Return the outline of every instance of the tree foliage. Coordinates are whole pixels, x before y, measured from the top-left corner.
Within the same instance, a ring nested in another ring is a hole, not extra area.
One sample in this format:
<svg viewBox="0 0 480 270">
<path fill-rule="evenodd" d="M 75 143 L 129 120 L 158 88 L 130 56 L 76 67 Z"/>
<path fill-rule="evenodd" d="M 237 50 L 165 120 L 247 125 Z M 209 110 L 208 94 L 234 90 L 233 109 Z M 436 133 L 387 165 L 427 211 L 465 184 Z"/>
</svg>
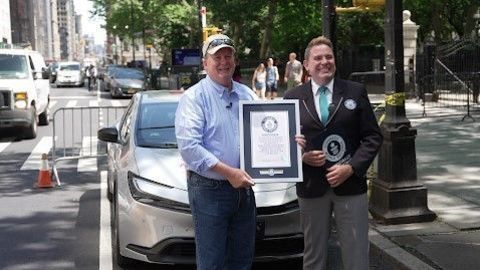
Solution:
<svg viewBox="0 0 480 270">
<path fill-rule="evenodd" d="M 171 48 L 200 47 L 200 25 L 198 13 L 199 2 L 207 8 L 207 25 L 221 28 L 225 33 L 233 38 L 240 56 L 245 58 L 260 59 L 271 56 L 286 58 L 289 52 L 294 51 L 301 56 L 306 45 L 310 39 L 322 33 L 322 13 L 321 0 L 314 1 L 308 0 L 183 0 L 91 0 L 94 4 L 96 16 L 105 16 L 109 32 L 125 39 L 129 39 L 134 35 L 138 38 L 143 32 L 147 42 L 154 45 L 162 54 L 168 55 Z M 450 39 L 455 36 L 461 37 L 471 35 L 475 29 L 474 15 L 480 7 L 480 0 L 403 0 L 403 7 L 411 11 L 413 21 L 420 25 L 419 36 L 421 41 L 435 33 L 434 37 L 438 40 Z M 384 25 L 385 10 L 374 12 L 337 14 L 336 28 L 337 44 L 339 49 L 356 47 L 362 45 L 382 46 L 384 41 Z M 336 5 L 345 7 L 353 5 L 351 0 L 336 0 Z"/>
</svg>

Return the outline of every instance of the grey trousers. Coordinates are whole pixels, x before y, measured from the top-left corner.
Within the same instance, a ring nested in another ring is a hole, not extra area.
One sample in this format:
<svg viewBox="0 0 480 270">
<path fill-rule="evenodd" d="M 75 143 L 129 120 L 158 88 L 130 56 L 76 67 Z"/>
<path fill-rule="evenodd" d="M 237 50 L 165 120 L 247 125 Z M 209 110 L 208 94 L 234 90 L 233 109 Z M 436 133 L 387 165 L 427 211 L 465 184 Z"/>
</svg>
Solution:
<svg viewBox="0 0 480 270">
<path fill-rule="evenodd" d="M 336 196 L 330 188 L 324 196 L 317 198 L 298 198 L 301 214 L 301 223 L 304 235 L 304 243 L 305 247 L 304 251 L 303 266 L 303 270 L 321 270 L 326 269 L 327 254 L 331 220 L 333 211 L 342 254 L 342 262 L 345 270 L 368 270 L 369 266 L 368 214 L 368 199 L 366 193 L 358 195 L 348 196 Z"/>
</svg>

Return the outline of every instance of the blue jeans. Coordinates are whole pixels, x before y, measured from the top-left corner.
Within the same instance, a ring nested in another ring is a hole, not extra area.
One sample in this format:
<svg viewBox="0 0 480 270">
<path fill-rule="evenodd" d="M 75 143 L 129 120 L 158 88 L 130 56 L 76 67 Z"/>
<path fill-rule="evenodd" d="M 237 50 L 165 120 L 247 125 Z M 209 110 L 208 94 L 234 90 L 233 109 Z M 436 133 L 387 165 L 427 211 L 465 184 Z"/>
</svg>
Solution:
<svg viewBox="0 0 480 270">
<path fill-rule="evenodd" d="M 256 210 L 254 194 L 251 188 L 247 189 L 236 189 L 232 187 L 228 181 L 209 179 L 194 173 L 189 173 L 188 180 L 188 188 L 189 200 L 195 228 L 196 258 L 197 270 L 219 270 L 223 269 L 234 270 L 247 270 L 251 268 L 254 254 L 256 222 Z"/>
</svg>

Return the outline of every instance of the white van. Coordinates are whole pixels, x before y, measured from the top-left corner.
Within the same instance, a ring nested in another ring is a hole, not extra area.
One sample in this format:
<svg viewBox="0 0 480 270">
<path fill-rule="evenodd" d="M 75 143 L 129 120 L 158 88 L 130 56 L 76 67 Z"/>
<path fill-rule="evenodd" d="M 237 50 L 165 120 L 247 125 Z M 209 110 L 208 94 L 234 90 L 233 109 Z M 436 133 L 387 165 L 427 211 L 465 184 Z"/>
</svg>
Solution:
<svg viewBox="0 0 480 270">
<path fill-rule="evenodd" d="M 22 137 L 28 139 L 37 137 L 37 125 L 49 125 L 49 102 L 50 96 L 49 75 L 42 55 L 36 51 L 20 49 L 0 49 L 0 129 L 20 128 Z"/>
</svg>

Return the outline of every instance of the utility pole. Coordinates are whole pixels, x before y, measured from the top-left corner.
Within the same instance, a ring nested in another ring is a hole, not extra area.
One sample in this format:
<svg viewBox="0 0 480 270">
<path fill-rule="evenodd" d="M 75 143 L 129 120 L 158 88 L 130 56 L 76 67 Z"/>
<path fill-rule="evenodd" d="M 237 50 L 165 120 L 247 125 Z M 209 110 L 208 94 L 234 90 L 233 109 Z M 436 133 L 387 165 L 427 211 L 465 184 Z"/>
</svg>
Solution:
<svg viewBox="0 0 480 270">
<path fill-rule="evenodd" d="M 374 218 L 385 224 L 397 224 L 432 221 L 436 218 L 436 214 L 429 210 L 427 204 L 427 188 L 417 180 L 417 174 L 415 145 L 416 129 L 412 127 L 406 116 L 405 108 L 404 69 L 403 58 L 404 54 L 403 39 L 402 1 L 394 0 L 386 0 L 385 25 L 385 102 L 386 114 L 381 126 L 384 141 L 378 156 L 378 177 L 372 181 L 372 187 L 370 199 L 370 212 Z"/>
<path fill-rule="evenodd" d="M 132 61 L 135 61 L 135 45 L 134 28 L 134 13 L 133 4 L 133 0 L 130 0 L 130 8 L 131 12 L 130 16 L 131 26 L 131 30 L 132 48 Z"/>
<path fill-rule="evenodd" d="M 207 26 L 203 24 L 203 16 L 206 16 L 206 10 L 202 5 L 202 0 L 197 0 L 198 8 L 198 14 L 199 26 L 198 45 L 199 50 L 201 51 L 203 43 L 203 28 Z"/>
<path fill-rule="evenodd" d="M 322 0 L 322 35 L 330 39 L 332 43 L 334 54 L 336 50 L 336 20 L 335 1 L 333 0 Z"/>
</svg>

